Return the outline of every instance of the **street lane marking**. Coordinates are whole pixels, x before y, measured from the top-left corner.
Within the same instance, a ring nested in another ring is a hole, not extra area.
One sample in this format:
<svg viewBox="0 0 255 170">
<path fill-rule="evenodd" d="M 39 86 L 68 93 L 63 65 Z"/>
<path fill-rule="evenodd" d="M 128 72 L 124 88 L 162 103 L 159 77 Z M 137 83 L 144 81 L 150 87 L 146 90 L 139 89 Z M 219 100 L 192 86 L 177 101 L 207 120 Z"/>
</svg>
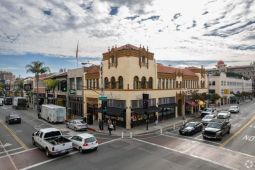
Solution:
<svg viewBox="0 0 255 170">
<path fill-rule="evenodd" d="M 2 123 L 2 125 L 6 130 L 10 132 L 10 133 L 14 138 L 24 149 L 28 149 L 27 145 L 22 141 L 20 140 L 18 136 L 14 133 L 12 129 L 8 128 L 3 122 L 0 122 L 1 125 Z"/>
<path fill-rule="evenodd" d="M 168 147 L 153 143 L 142 140 L 135 138 L 132 139 L 143 143 L 144 143 L 154 146 L 168 150 L 179 153 L 185 155 L 186 155 L 197 158 L 203 160 L 207 161 L 220 166 L 223 167 L 233 170 L 238 170 L 234 168 L 226 165 L 224 165 L 215 161 L 201 157 L 196 156 L 192 154 L 188 154 L 184 153 L 187 151 L 184 151 L 182 152 L 175 149 L 169 148 Z M 189 150 L 188 148 L 187 152 Z"/>
<path fill-rule="evenodd" d="M 75 152 L 72 152 L 68 154 L 61 156 L 60 156 L 56 158 L 51 159 L 35 164 L 31 165 L 27 167 L 20 169 L 21 170 L 27 170 L 41 165 L 54 161 L 65 157 L 79 153 L 78 151 L 73 151 Z M 99 144 L 99 146 L 107 144 L 121 139 L 122 138 L 117 138 L 112 140 Z"/>
<path fill-rule="evenodd" d="M 23 149 L 23 147 L 19 147 L 17 148 L 12 149 L 8 150 L 5 150 L 9 152 L 18 150 Z M 4 152 L 0 152 L 0 154 L 6 153 Z"/>
<path fill-rule="evenodd" d="M 252 122 L 253 124 L 253 122 L 255 119 L 255 114 L 247 123 L 236 132 L 229 138 L 220 145 L 220 147 L 224 147 L 226 145 L 231 141 L 239 134 L 244 131 L 246 127 L 248 127 Z"/>
<path fill-rule="evenodd" d="M 9 154 L 7 150 L 5 148 L 2 142 L 1 141 L 0 139 L 0 143 L 3 147 L 4 152 L 8 155 L 7 156 L 9 159 L 11 163 L 15 170 L 19 170 L 18 169 L 15 164 L 12 158 Z"/>
<path fill-rule="evenodd" d="M 15 155 L 25 152 L 27 152 L 32 150 L 39 149 L 37 147 L 33 148 L 32 148 L 18 152 L 16 152 L 8 155 L 12 156 Z M 0 159 L 4 157 L 6 157 L 6 155 L 2 156 L 0 156 Z M 22 146 L 21 148 L 23 148 Z"/>
</svg>

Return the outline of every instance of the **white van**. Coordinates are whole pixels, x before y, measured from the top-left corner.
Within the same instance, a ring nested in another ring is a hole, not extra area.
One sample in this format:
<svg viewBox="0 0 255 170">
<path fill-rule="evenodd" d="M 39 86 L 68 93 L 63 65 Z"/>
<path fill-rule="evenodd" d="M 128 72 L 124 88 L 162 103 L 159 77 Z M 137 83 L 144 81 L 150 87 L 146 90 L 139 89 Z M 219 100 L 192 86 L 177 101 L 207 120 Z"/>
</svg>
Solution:
<svg viewBox="0 0 255 170">
<path fill-rule="evenodd" d="M 39 113 L 39 117 L 44 119 L 51 123 L 61 123 L 65 122 L 66 118 L 66 108 L 61 106 L 50 104 L 45 104 L 43 105 L 42 106 L 41 113 Z"/>
</svg>

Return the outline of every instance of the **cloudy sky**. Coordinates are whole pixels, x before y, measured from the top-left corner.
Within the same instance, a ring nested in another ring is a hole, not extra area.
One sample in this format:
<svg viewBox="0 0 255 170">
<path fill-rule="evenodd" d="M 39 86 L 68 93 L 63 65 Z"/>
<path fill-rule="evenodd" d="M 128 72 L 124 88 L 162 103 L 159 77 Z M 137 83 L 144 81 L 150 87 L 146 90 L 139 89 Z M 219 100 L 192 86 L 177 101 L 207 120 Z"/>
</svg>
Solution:
<svg viewBox="0 0 255 170">
<path fill-rule="evenodd" d="M 129 43 L 137 46 L 141 45 L 147 47 L 154 53 L 157 60 L 184 60 L 187 64 L 187 60 L 191 60 L 194 65 L 202 65 L 194 60 L 215 61 L 222 59 L 230 63 L 237 65 L 248 63 L 255 60 L 255 2 L 252 0 L 110 0 L 35 0 L 0 0 L 0 69 L 5 69 L 16 73 L 25 74 L 24 65 L 34 60 L 41 60 L 52 67 L 53 72 L 61 68 L 71 68 L 75 66 L 75 52 L 77 43 L 79 39 L 79 55 L 81 61 L 99 59 L 109 46 L 119 46 Z"/>
</svg>

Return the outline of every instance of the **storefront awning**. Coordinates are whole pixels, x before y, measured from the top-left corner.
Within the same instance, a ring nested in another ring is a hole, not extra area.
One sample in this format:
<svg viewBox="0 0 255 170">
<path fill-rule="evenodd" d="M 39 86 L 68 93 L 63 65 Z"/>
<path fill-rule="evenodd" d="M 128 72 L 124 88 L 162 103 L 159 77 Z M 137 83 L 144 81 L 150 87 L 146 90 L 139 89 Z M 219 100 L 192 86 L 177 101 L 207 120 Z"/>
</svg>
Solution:
<svg viewBox="0 0 255 170">
<path fill-rule="evenodd" d="M 191 106 L 196 107 L 198 105 L 193 101 L 190 100 L 186 101 L 186 105 L 187 104 Z"/>
<path fill-rule="evenodd" d="M 109 107 L 108 106 L 107 111 L 105 114 L 111 116 L 123 116 L 124 109 L 121 108 Z M 98 112 L 102 112 L 102 109 L 100 108 L 99 107 Z"/>
<path fill-rule="evenodd" d="M 174 107 L 178 104 L 174 103 L 170 103 L 166 104 L 161 104 L 157 106 L 160 108 L 169 108 Z"/>
<path fill-rule="evenodd" d="M 158 112 L 159 110 L 159 108 L 155 106 L 151 106 L 153 107 L 149 107 L 148 109 L 140 108 L 136 108 L 132 109 L 132 113 L 133 112 L 140 114 L 144 114 L 145 112 L 150 113 Z"/>
</svg>

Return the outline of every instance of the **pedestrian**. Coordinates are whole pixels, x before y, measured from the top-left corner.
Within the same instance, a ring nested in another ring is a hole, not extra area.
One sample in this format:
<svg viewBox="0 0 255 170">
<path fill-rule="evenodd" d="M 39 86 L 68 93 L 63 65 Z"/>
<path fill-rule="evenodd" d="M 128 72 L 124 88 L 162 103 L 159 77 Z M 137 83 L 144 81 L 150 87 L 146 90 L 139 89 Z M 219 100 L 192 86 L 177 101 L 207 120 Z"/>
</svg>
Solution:
<svg viewBox="0 0 255 170">
<path fill-rule="evenodd" d="M 110 136 L 111 134 L 111 132 L 113 128 L 113 124 L 111 122 L 108 127 L 109 133 Z"/>
<path fill-rule="evenodd" d="M 102 130 L 102 120 L 100 118 L 98 124 L 99 122 L 99 130 Z"/>
<path fill-rule="evenodd" d="M 113 121 L 113 126 L 114 132 L 116 129 L 116 125 L 117 123 L 115 118 Z"/>
</svg>

